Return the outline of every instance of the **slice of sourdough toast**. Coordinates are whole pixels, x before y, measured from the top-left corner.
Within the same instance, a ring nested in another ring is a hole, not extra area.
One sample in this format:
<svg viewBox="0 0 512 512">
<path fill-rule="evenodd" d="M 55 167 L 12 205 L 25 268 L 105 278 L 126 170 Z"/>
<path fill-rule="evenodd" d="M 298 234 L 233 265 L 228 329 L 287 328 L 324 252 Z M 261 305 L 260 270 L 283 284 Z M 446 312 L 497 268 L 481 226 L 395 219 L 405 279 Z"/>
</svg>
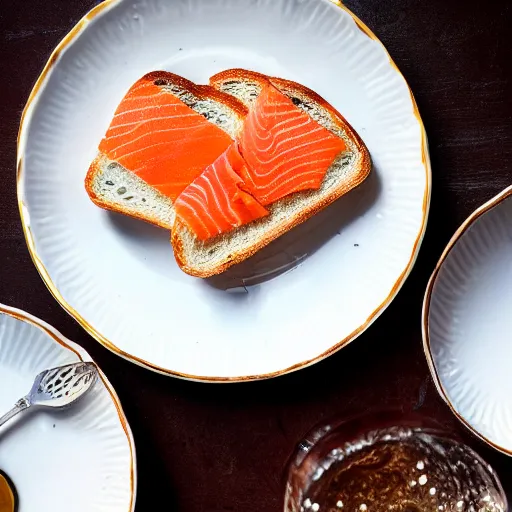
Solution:
<svg viewBox="0 0 512 512">
<path fill-rule="evenodd" d="M 124 214 L 170 230 L 172 229 L 175 215 L 172 200 L 122 165 L 99 151 L 88 171 L 85 181 L 86 191 L 93 202 L 102 208 Z M 188 106 L 221 129 L 234 139 L 241 128 L 248 109 L 233 96 L 207 85 L 198 85 L 179 76 L 165 71 L 156 71 L 143 76 L 134 86 L 143 82 L 152 82 L 166 92 L 175 96 Z"/>
<path fill-rule="evenodd" d="M 317 190 L 295 193 L 270 205 L 268 216 L 206 241 L 200 241 L 177 219 L 173 227 L 171 237 L 176 259 L 182 270 L 191 275 L 204 278 L 223 272 L 231 266 L 246 259 L 271 242 L 294 227 L 303 222 L 360 184 L 369 174 L 371 167 L 370 155 L 362 140 L 341 114 L 316 93 L 299 84 L 249 71 L 233 69 L 211 77 L 210 84 L 221 92 L 230 94 L 249 107 L 258 96 L 262 88 L 268 81 L 292 100 L 294 104 L 305 112 L 321 125 L 345 141 L 347 149 L 338 155 L 326 174 L 321 187 Z"/>
</svg>

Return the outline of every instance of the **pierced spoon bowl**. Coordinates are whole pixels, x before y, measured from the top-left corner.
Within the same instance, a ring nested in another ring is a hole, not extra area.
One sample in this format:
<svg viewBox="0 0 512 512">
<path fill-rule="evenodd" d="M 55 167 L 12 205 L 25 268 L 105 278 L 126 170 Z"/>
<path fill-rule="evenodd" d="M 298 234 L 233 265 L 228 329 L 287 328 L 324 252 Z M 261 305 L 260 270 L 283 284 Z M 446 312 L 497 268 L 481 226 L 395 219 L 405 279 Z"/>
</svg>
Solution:
<svg viewBox="0 0 512 512">
<path fill-rule="evenodd" d="M 37 375 L 30 391 L 26 396 L 17 401 L 13 408 L 0 418 L 0 427 L 19 413 L 33 406 L 45 407 L 62 408 L 70 405 L 85 395 L 93 386 L 96 381 L 98 374 L 97 368 L 94 363 L 86 362 L 79 362 L 58 367 L 46 370 Z"/>
</svg>

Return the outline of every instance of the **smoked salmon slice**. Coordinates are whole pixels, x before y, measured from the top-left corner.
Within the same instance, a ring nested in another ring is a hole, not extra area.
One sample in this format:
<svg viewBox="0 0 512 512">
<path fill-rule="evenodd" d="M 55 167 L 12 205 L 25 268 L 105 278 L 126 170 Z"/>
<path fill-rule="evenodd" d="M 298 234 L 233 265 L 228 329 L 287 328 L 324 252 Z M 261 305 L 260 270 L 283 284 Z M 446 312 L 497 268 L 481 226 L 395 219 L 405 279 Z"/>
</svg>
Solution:
<svg viewBox="0 0 512 512">
<path fill-rule="evenodd" d="M 239 175 L 247 172 L 245 162 L 238 151 L 237 144 L 233 143 L 228 149 L 181 193 L 174 205 L 177 217 L 201 240 L 205 240 L 265 216 L 269 213 L 247 190 L 244 181 Z"/>
<path fill-rule="evenodd" d="M 253 196 L 263 205 L 268 205 L 290 194 L 305 190 L 319 188 L 328 169 L 338 154 L 346 149 L 345 142 L 315 121 L 269 82 L 264 87 L 250 110 L 239 138 L 240 151 L 247 164 L 241 171 L 241 176 Z"/>
<path fill-rule="evenodd" d="M 117 162 L 165 195 L 173 200 L 216 159 L 223 154 L 233 141 L 229 135 L 188 106 L 178 98 L 157 85 L 152 81 L 143 79 L 136 83 L 125 96 L 116 110 L 113 120 L 98 149 L 109 158 Z"/>
</svg>

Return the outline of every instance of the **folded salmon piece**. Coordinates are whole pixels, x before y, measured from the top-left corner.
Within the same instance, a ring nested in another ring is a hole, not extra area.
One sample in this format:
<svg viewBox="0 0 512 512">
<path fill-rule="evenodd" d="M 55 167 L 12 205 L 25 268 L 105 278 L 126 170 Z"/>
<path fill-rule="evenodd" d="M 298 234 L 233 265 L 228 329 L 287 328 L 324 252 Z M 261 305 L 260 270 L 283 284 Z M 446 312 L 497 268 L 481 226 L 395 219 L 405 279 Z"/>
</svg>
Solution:
<svg viewBox="0 0 512 512">
<path fill-rule="evenodd" d="M 201 240 L 206 240 L 222 233 L 228 232 L 235 228 L 267 215 L 268 211 L 247 191 L 247 187 L 240 175 L 247 174 L 246 165 L 238 150 L 235 142 L 230 147 L 181 193 L 174 205 L 177 217 L 184 224 Z"/>
</svg>

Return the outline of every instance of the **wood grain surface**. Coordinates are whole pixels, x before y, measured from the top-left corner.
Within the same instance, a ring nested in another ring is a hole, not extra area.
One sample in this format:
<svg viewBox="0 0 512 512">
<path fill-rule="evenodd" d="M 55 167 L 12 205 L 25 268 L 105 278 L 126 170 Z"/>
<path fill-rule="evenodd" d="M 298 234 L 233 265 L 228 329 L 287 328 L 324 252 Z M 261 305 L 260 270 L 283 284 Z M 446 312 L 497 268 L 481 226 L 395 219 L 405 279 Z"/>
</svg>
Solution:
<svg viewBox="0 0 512 512">
<path fill-rule="evenodd" d="M 20 116 L 26 99 L 51 50 L 87 10 L 97 2 L 89 0 L 2 0 L 0 7 L 0 194 L 0 301 L 39 316 L 85 347 L 106 373 L 119 394 L 134 433 L 138 456 L 139 484 L 136 512 L 160 509 L 188 512 L 277 512 L 282 510 L 284 464 L 301 436 L 316 423 L 335 415 L 394 407 L 435 417 L 449 428 L 461 429 L 433 387 L 422 348 L 420 324 L 421 305 L 428 277 L 452 233 L 475 208 L 512 183 L 512 123 L 511 56 L 512 6 L 509 0 L 387 0 L 348 0 L 344 2 L 381 38 L 414 91 L 429 136 L 433 173 L 433 194 L 428 229 L 417 264 L 395 301 L 367 332 L 347 348 L 315 366 L 275 380 L 239 385 L 206 385 L 175 380 L 149 372 L 113 355 L 88 336 L 50 295 L 32 263 L 24 241 L 16 202 L 15 179 L 16 139 Z M 462 431 L 467 441 L 495 467 L 512 502 L 512 460 L 497 453 Z"/>
</svg>

